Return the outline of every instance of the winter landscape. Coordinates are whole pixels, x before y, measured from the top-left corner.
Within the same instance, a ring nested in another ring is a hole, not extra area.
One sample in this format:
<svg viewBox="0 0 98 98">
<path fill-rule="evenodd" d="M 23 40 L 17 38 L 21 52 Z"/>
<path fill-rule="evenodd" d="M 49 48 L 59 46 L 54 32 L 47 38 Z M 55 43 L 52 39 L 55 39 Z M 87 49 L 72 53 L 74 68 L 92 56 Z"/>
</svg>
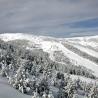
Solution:
<svg viewBox="0 0 98 98">
<path fill-rule="evenodd" d="M 98 0 L 0 0 L 0 98 L 98 98 Z"/>
<path fill-rule="evenodd" d="M 72 38 L 59 38 L 44 36 L 38 36 L 30 34 L 16 33 L 6 33 L 4 34 L 0 34 L 0 98 L 98 98 L 98 36 L 74 37 Z"/>
</svg>

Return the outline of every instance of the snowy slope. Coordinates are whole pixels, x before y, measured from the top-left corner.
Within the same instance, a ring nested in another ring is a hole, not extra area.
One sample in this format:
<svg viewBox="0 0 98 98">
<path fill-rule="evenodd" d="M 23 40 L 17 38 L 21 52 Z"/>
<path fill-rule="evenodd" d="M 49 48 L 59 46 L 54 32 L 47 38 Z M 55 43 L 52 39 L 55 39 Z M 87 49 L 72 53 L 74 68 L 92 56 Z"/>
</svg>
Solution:
<svg viewBox="0 0 98 98">
<path fill-rule="evenodd" d="M 57 51 L 62 51 L 63 54 L 70 59 L 70 60 L 73 64 L 78 66 L 79 65 L 83 66 L 93 71 L 94 73 L 94 75 L 98 76 L 98 65 L 94 63 L 94 62 L 87 59 L 81 56 L 76 53 L 75 53 L 67 48 L 61 43 L 63 42 L 64 44 L 64 42 L 68 44 L 70 43 L 68 42 L 72 43 L 72 45 L 84 52 L 85 52 L 90 55 L 95 57 L 98 58 L 98 53 L 97 51 L 93 51 L 97 49 L 98 45 L 98 40 L 97 42 L 98 36 L 86 37 L 70 38 L 56 38 L 41 36 L 37 36 L 29 34 L 15 33 L 17 34 L 12 33 L 14 34 L 10 33 L 6 33 L 8 34 L 1 34 L 0 37 L 2 40 L 6 41 L 19 40 L 17 39 L 21 40 L 19 39 L 23 40 L 24 39 L 29 41 L 29 44 L 33 47 L 28 47 L 27 45 L 27 49 L 33 50 L 32 49 L 34 46 L 40 48 L 44 50 L 42 51 L 48 52 L 50 54 L 50 58 L 55 61 L 54 52 Z M 88 46 L 89 48 L 89 46 L 93 48 L 94 48 L 94 50 L 92 49 L 87 48 Z"/>
<path fill-rule="evenodd" d="M 67 60 L 69 59 L 73 66 L 83 66 L 90 70 L 94 75 L 98 77 L 98 63 L 96 63 L 92 60 L 88 59 L 84 57 L 78 53 L 79 51 L 78 52 L 74 52 L 72 46 L 72 49 L 68 49 L 70 48 L 66 47 L 67 43 L 69 45 L 71 45 L 80 50 L 82 54 L 83 52 L 85 53 L 92 57 L 98 58 L 98 50 L 97 52 L 98 46 L 98 36 L 85 37 L 71 38 L 57 38 L 41 36 L 37 36 L 29 34 L 15 33 L 7 33 L 5 34 L 0 34 L 0 39 L 5 41 L 6 42 L 10 42 L 17 41 L 21 42 L 21 40 L 24 41 L 24 40 L 28 42 L 25 43 L 25 48 L 32 51 L 34 48 L 38 48 L 43 50 L 43 51 L 48 53 L 51 60 L 55 61 L 59 63 L 65 64 L 64 67 L 66 64 Z M 0 98 L 31 98 L 31 96 L 26 95 L 22 94 L 10 86 L 7 82 L 7 80 L 1 77 L 0 78 Z M 98 81 L 96 78 L 96 80 L 92 79 L 82 76 L 75 75 L 71 75 L 72 80 L 80 78 L 81 80 L 86 82 L 89 83 L 94 83 Z M 60 59 L 66 57 L 64 58 L 69 58 L 67 59 L 65 59 L 63 63 L 63 59 L 62 61 L 56 60 L 56 56 L 60 57 L 58 58 Z M 23 46 L 24 48 L 24 44 L 18 44 L 22 47 Z M 61 52 L 60 56 L 59 53 L 59 52 Z M 56 51 L 56 55 L 54 55 L 55 53 Z M 80 97 L 83 98 L 83 96 Z"/>
<path fill-rule="evenodd" d="M 86 47 L 84 47 L 80 45 L 74 45 L 74 46 L 84 52 L 85 52 L 90 55 L 98 58 L 98 52 L 95 51 Z"/>
<path fill-rule="evenodd" d="M 75 44 L 79 44 L 85 46 L 89 46 L 94 48 L 98 47 L 98 36 L 91 36 L 87 37 L 80 37 L 70 38 L 64 39 L 70 42 Z"/>
<path fill-rule="evenodd" d="M 25 95 L 19 92 L 10 86 L 5 78 L 0 77 L 0 98 L 33 98 L 31 96 L 27 95 Z"/>
</svg>

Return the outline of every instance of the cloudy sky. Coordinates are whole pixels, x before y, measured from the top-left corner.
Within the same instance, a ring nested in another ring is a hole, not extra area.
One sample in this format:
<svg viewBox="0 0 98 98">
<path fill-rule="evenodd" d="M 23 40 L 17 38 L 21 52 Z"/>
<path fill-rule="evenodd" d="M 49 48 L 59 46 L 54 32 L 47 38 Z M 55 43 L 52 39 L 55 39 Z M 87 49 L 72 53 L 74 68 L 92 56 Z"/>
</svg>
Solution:
<svg viewBox="0 0 98 98">
<path fill-rule="evenodd" d="M 29 32 L 29 33 L 33 32 L 33 34 L 42 35 L 47 35 L 59 37 L 79 36 L 90 35 L 98 35 L 98 0 L 0 0 L 0 33 L 9 32 L 22 32 L 26 33 Z"/>
</svg>

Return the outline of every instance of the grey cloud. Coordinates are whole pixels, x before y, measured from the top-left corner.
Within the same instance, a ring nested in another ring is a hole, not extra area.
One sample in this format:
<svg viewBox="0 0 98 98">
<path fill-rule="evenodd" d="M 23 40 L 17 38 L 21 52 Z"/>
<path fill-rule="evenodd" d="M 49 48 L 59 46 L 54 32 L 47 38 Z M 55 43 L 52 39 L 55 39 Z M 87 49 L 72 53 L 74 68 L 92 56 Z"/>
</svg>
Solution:
<svg viewBox="0 0 98 98">
<path fill-rule="evenodd" d="M 37 34 L 42 34 L 47 35 L 48 33 L 48 36 L 51 32 L 58 35 L 58 33 L 63 32 L 67 33 L 65 35 L 69 32 L 73 30 L 73 32 L 78 31 L 80 30 L 70 28 L 70 26 L 68 25 L 64 26 L 61 24 L 69 24 L 76 21 L 85 20 L 90 18 L 94 18 L 98 17 L 98 12 L 97 14 L 98 8 L 98 0 L 0 0 L 0 32 L 40 32 Z"/>
</svg>

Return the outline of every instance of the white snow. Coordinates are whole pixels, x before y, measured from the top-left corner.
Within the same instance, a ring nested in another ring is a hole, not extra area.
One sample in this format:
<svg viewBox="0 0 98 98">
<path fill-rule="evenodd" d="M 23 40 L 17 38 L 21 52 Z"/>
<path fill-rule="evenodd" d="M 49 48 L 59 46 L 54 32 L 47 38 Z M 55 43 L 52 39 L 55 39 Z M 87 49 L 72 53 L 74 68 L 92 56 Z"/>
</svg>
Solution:
<svg viewBox="0 0 98 98">
<path fill-rule="evenodd" d="M 98 38 L 98 36 L 88 37 L 72 38 L 66 38 L 62 39 L 64 38 L 58 39 L 54 38 L 54 39 L 58 40 L 57 42 L 53 40 L 53 38 L 49 38 L 49 39 L 48 41 L 48 37 L 38 36 L 31 35 L 29 34 L 13 33 L 14 34 L 10 33 L 12 34 L 6 33 L 8 34 L 1 34 L 0 37 L 2 39 L 5 41 L 13 40 L 18 39 L 24 39 L 29 40 L 32 45 L 38 45 L 36 46 L 42 49 L 44 50 L 42 51 L 48 52 L 50 55 L 50 57 L 53 61 L 55 58 L 53 56 L 53 52 L 56 51 L 62 51 L 66 57 L 67 56 L 75 65 L 76 62 L 76 65 L 81 65 L 87 67 L 87 68 L 92 70 L 97 77 L 98 75 L 98 65 L 91 61 L 82 57 L 81 57 L 77 54 L 69 50 L 61 44 L 61 41 L 67 40 L 67 41 L 71 42 L 76 45 L 76 43 L 78 44 L 85 45 L 83 46 L 89 45 L 93 47 L 97 47 L 98 45 L 98 43 L 96 42 L 90 41 L 89 43 L 89 39 L 94 38 Z M 95 52 L 95 51 L 88 49 L 86 49 L 82 47 L 78 46 L 78 48 L 85 52 L 90 54 L 91 55 L 98 57 L 98 53 Z M 47 37 L 47 41 L 46 39 Z M 29 50 L 29 47 L 28 48 Z"/>
<path fill-rule="evenodd" d="M 53 53 L 53 51 L 62 51 L 66 57 L 67 55 L 68 59 L 69 57 L 70 59 L 73 63 L 76 63 L 76 65 L 81 65 L 86 67 L 87 68 L 92 70 L 93 72 L 94 70 L 94 73 L 97 77 L 98 75 L 98 65 L 94 63 L 93 62 L 86 59 L 82 57 L 81 57 L 77 54 L 76 54 L 73 52 L 69 50 L 60 43 L 53 42 L 47 41 L 46 41 L 42 43 L 42 49 L 46 52 L 50 53 L 51 56 Z"/>
<path fill-rule="evenodd" d="M 0 76 L 0 98 L 32 98 L 32 96 L 26 95 L 21 93 L 13 88 L 8 84 L 7 80 L 3 78 Z"/>
<path fill-rule="evenodd" d="M 92 41 L 88 41 L 92 39 L 92 38 L 94 39 L 98 39 L 98 36 L 85 37 L 71 38 L 60 38 L 60 39 L 48 37 L 41 36 L 37 36 L 29 34 L 15 33 L 8 33 L 4 34 L 0 34 L 0 39 L 5 40 L 3 41 L 8 41 L 20 39 L 27 40 L 29 41 L 29 46 L 26 47 L 26 49 L 33 50 L 33 46 L 39 48 L 44 49 L 42 50 L 48 53 L 49 53 L 50 57 L 53 61 L 55 61 L 55 57 L 53 55 L 55 50 L 56 51 L 62 51 L 63 54 L 70 59 L 73 64 L 78 66 L 79 65 L 80 65 L 92 70 L 94 75 L 98 76 L 98 65 L 91 61 L 87 59 L 82 57 L 68 49 L 62 44 L 62 41 L 69 42 L 77 48 L 84 52 L 85 52 L 90 55 L 95 57 L 98 58 L 98 52 L 95 51 L 91 49 L 84 47 L 87 46 L 91 46 L 93 48 L 98 47 L 98 42 Z M 22 94 L 13 88 L 8 84 L 6 79 L 0 77 L 0 98 L 31 98 L 33 97 Z M 96 81 L 91 79 L 80 76 L 75 75 L 71 75 L 72 78 L 74 79 L 78 79 L 78 76 L 82 81 L 86 82 L 85 81 L 89 83 L 92 82 L 96 82 Z M 28 89 L 29 91 L 29 88 Z"/>
<path fill-rule="evenodd" d="M 35 43 L 40 44 L 40 42 L 43 40 L 39 37 L 41 36 L 37 36 L 29 34 L 15 33 L 6 33 L 4 34 L 0 34 L 0 38 L 5 41 L 18 40 L 18 39 L 31 41 L 31 42 Z"/>
<path fill-rule="evenodd" d="M 70 75 L 70 77 L 74 80 L 80 79 L 82 81 L 88 83 L 93 83 L 93 84 L 97 83 L 98 80 L 96 80 L 88 78 L 81 76 L 74 75 Z"/>
<path fill-rule="evenodd" d="M 94 41 L 93 40 L 93 39 L 97 40 L 98 38 L 98 36 L 91 36 L 87 37 L 82 37 L 68 38 L 64 39 L 74 44 L 79 44 L 85 46 L 89 46 L 94 47 L 92 48 L 98 47 L 98 42 Z"/>
<path fill-rule="evenodd" d="M 78 45 L 74 45 L 75 47 L 84 52 L 90 55 L 98 58 L 98 52 L 97 52 L 86 47 L 85 47 Z"/>
<path fill-rule="evenodd" d="M 98 65 L 94 63 L 93 62 L 88 60 L 84 58 L 79 56 L 79 55 L 74 53 L 63 46 L 61 46 L 62 48 L 62 50 L 66 56 L 70 58 L 75 64 L 76 62 L 76 65 L 81 65 L 87 68 L 92 70 L 93 72 L 94 70 L 94 73 L 97 77 L 98 75 Z"/>
</svg>

